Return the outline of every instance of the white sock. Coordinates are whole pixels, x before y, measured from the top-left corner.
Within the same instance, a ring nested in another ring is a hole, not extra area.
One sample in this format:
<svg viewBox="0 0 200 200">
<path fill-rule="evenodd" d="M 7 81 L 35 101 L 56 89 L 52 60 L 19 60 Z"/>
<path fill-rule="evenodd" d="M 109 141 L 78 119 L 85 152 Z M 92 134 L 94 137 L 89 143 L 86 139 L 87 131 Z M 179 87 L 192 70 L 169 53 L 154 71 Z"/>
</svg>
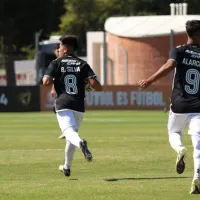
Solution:
<svg viewBox="0 0 200 200">
<path fill-rule="evenodd" d="M 172 148 L 178 153 L 179 151 L 183 146 L 182 139 L 182 135 L 179 133 L 169 133 L 169 141 Z"/>
<path fill-rule="evenodd" d="M 76 146 L 73 145 L 70 141 L 66 140 L 65 155 L 65 159 L 64 168 L 66 169 L 70 169 L 71 165 L 74 155 L 74 154 L 76 150 Z"/>
<path fill-rule="evenodd" d="M 194 167 L 194 178 L 200 178 L 200 136 L 196 136 L 192 135 L 191 137 L 194 150 L 193 151 Z"/>
<path fill-rule="evenodd" d="M 79 148 L 80 148 L 80 143 L 82 140 L 79 135 L 75 130 L 75 128 L 71 127 L 67 128 L 64 132 L 64 133 L 66 140 L 68 140 L 74 145 Z"/>
</svg>

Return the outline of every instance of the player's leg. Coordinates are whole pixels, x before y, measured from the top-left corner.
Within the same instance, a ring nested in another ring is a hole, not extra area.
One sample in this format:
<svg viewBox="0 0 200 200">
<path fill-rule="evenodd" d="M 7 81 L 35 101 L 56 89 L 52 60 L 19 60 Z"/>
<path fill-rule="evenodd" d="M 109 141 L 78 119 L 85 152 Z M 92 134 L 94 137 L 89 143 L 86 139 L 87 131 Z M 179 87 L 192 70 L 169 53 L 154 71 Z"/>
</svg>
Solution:
<svg viewBox="0 0 200 200">
<path fill-rule="evenodd" d="M 198 136 L 192 135 L 191 137 L 193 146 L 194 148 L 193 154 L 194 164 L 194 175 L 191 186 L 191 190 L 190 193 L 193 194 L 200 194 L 200 136 Z"/>
<path fill-rule="evenodd" d="M 169 141 L 172 148 L 177 152 L 176 169 L 177 173 L 182 174 L 185 168 L 185 159 L 187 150 L 184 146 L 182 140 L 182 134 L 185 127 L 188 121 L 188 117 L 189 118 L 187 114 L 177 114 L 170 111 L 169 116 L 168 123 L 168 127 Z"/>
<path fill-rule="evenodd" d="M 76 150 L 76 146 L 74 145 L 68 140 L 66 143 L 65 152 L 65 156 L 66 160 L 65 158 L 64 168 L 66 169 L 70 169 L 73 158 Z M 79 129 L 83 119 L 83 115 L 85 114 L 81 113 L 78 113 L 74 112 L 75 120 L 76 121 L 75 126 L 75 130 L 77 133 Z M 65 139 L 65 136 L 64 137 Z"/>
<path fill-rule="evenodd" d="M 80 143 L 82 140 L 79 135 L 75 130 L 76 124 L 75 115 L 74 117 L 74 112 L 70 110 L 63 110 L 65 111 L 60 111 L 56 113 L 59 125 L 63 134 L 65 135 L 66 140 L 68 140 L 74 145 L 79 148 L 80 148 Z"/>
<path fill-rule="evenodd" d="M 93 158 L 92 155 L 91 151 L 88 149 L 87 142 L 88 141 L 84 140 L 80 143 L 80 147 L 83 154 L 88 161 L 91 162 Z M 74 112 L 76 123 L 76 127 L 75 127 L 77 131 L 79 130 L 83 120 L 84 115 L 83 113 L 75 112 Z"/>
<path fill-rule="evenodd" d="M 81 140 L 77 133 L 73 131 L 70 130 L 77 125 L 76 124 L 76 123 L 73 111 L 69 110 L 65 110 L 56 113 L 57 119 L 62 132 L 65 137 L 66 141 L 65 154 L 65 161 L 64 165 L 60 165 L 59 168 L 60 171 L 64 173 L 65 176 L 70 176 L 70 169 L 73 158 L 76 148 L 77 144 L 80 149 L 79 141 L 80 142 Z M 78 143 L 77 141 L 78 139 Z"/>
<path fill-rule="evenodd" d="M 64 165 L 60 165 L 59 168 L 59 170 L 63 172 L 65 176 L 70 176 L 70 171 L 73 158 L 76 150 L 76 146 L 71 143 L 70 141 L 66 141 L 65 154 L 65 160 Z"/>
<path fill-rule="evenodd" d="M 69 169 L 70 169 L 74 155 L 76 150 L 76 146 L 74 145 L 69 141 L 66 142 L 65 152 L 65 156 L 66 160 L 65 158 L 64 168 Z"/>
<path fill-rule="evenodd" d="M 65 137 L 63 133 L 61 133 L 61 135 L 57 138 L 60 139 L 65 139 Z"/>
<path fill-rule="evenodd" d="M 83 113 L 75 112 L 74 110 L 74 114 L 76 123 L 75 131 L 78 132 L 78 130 L 79 130 L 82 123 L 84 114 Z M 63 132 L 59 137 L 59 139 L 65 139 L 65 136 Z"/>
<path fill-rule="evenodd" d="M 75 112 L 70 110 L 67 110 L 63 111 L 57 112 L 57 118 L 61 129 L 66 139 L 67 140 L 68 140 L 74 145 L 82 150 L 83 153 L 83 148 L 87 150 L 87 144 L 85 140 L 82 140 L 77 132 L 77 122 L 75 117 L 75 113 L 79 114 L 79 118 L 83 117 L 83 113 Z M 93 160 L 91 159 L 93 158 L 88 155 L 84 154 L 85 158 L 89 161 Z"/>
<path fill-rule="evenodd" d="M 189 133 L 191 136 L 192 143 L 193 147 L 193 151 L 194 167 L 194 175 L 191 187 L 191 189 L 190 193 L 193 194 L 200 194 L 200 114 L 191 114 L 191 117 L 189 123 Z"/>
<path fill-rule="evenodd" d="M 76 123 L 76 126 L 75 129 L 77 133 L 78 131 L 79 130 L 82 123 L 84 114 L 83 113 L 75 112 L 74 111 Z M 59 137 L 59 139 L 65 139 L 64 133 L 62 133 Z"/>
</svg>

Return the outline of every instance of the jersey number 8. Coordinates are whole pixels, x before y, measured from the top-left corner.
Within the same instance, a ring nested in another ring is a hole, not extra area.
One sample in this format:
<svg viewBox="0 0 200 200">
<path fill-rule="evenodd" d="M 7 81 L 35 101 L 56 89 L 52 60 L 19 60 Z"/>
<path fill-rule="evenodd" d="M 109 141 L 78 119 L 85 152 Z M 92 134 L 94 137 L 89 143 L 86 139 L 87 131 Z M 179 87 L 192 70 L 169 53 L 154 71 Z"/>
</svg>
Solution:
<svg viewBox="0 0 200 200">
<path fill-rule="evenodd" d="M 77 84 L 77 80 L 76 76 L 75 76 L 71 74 L 66 76 L 65 75 L 64 81 L 65 85 L 66 93 L 71 94 L 78 94 Z"/>
</svg>

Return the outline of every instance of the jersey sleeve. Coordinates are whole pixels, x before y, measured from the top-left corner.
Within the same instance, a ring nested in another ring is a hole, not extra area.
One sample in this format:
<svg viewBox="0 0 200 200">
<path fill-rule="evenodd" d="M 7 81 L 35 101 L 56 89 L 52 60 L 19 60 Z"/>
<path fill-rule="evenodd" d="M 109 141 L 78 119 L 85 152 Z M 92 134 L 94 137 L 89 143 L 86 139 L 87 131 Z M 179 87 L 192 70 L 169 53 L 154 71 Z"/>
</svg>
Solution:
<svg viewBox="0 0 200 200">
<path fill-rule="evenodd" d="M 44 74 L 44 76 L 49 77 L 47 78 L 53 79 L 55 76 L 56 67 L 57 65 L 56 60 L 53 60 L 49 65 L 47 69 Z"/>
<path fill-rule="evenodd" d="M 97 76 L 96 75 L 89 65 L 90 64 L 85 64 L 84 67 L 84 73 L 85 79 L 96 78 Z"/>
<path fill-rule="evenodd" d="M 169 53 L 169 59 L 168 60 L 178 61 L 177 60 L 177 52 L 178 54 L 177 48 L 173 48 Z"/>
</svg>

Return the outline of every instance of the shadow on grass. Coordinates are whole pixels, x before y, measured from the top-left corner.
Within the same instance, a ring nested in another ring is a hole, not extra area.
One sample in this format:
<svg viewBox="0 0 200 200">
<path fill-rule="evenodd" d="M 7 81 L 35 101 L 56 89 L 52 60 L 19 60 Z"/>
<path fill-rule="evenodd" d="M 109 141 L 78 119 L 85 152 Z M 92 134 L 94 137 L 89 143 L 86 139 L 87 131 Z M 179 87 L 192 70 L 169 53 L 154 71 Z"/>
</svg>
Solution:
<svg viewBox="0 0 200 200">
<path fill-rule="evenodd" d="M 160 180 L 164 179 L 162 180 L 169 179 L 187 179 L 192 177 L 148 177 L 144 178 L 146 177 L 140 177 L 142 178 L 139 177 L 137 178 L 118 178 L 104 179 L 104 181 L 111 182 L 117 181 L 130 180 Z"/>
<path fill-rule="evenodd" d="M 72 178 L 68 180 L 75 181 L 79 179 L 76 178 Z"/>
</svg>

